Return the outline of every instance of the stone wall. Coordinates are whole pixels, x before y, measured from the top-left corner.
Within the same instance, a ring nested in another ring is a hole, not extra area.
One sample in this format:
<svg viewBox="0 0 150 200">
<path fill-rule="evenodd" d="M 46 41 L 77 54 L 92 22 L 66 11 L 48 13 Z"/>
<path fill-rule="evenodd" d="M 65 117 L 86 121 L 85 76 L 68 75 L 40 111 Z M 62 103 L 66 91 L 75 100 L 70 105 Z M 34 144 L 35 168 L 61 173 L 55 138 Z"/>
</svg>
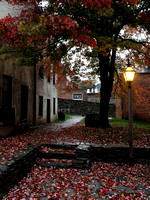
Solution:
<svg viewBox="0 0 150 200">
<path fill-rule="evenodd" d="M 65 112 L 65 114 L 73 114 L 84 115 L 93 113 L 97 113 L 98 115 L 99 111 L 99 107 L 100 105 L 99 103 L 84 101 L 76 100 L 64 99 L 60 99 L 59 97 L 58 102 L 58 110 L 61 111 Z M 116 109 L 115 104 L 110 104 L 109 107 L 109 116 L 115 117 L 116 115 Z"/>
<path fill-rule="evenodd" d="M 0 199 L 13 187 L 24 177 L 27 176 L 27 173 L 30 172 L 31 167 L 33 167 L 36 157 L 37 159 L 38 150 L 39 149 L 34 146 L 28 146 L 28 148 L 21 151 L 16 155 L 13 156 L 11 161 L 7 161 L 5 164 L 0 166 Z"/>
<path fill-rule="evenodd" d="M 92 153 L 91 151 L 93 161 L 100 162 L 113 162 L 124 163 L 128 163 L 129 161 L 129 148 L 126 146 L 108 145 L 100 145 L 98 146 L 92 146 Z M 147 147 L 133 147 L 133 163 L 150 164 L 150 160 L 149 155 L 150 151 L 150 147 L 146 146 Z"/>
</svg>

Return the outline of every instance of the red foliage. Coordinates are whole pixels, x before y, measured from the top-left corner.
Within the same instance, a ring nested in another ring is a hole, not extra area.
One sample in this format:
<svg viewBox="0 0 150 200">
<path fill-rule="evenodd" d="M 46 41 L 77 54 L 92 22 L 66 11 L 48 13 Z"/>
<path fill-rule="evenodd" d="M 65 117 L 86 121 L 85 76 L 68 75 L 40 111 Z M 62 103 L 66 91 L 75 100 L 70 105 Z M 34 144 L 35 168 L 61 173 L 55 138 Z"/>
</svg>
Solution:
<svg viewBox="0 0 150 200">
<path fill-rule="evenodd" d="M 127 98 L 128 100 L 128 83 L 124 81 L 124 79 L 123 74 L 120 74 L 120 80 L 118 81 L 117 79 L 115 80 L 112 94 L 113 96 L 117 96 L 119 98 L 123 99 L 125 101 Z M 139 104 L 145 102 L 143 103 L 148 103 L 149 100 L 144 96 L 148 96 L 150 95 L 150 91 L 141 87 L 140 85 L 134 84 L 134 82 L 133 80 L 132 86 L 133 100 L 135 104 Z"/>
<path fill-rule="evenodd" d="M 6 0 L 8 3 L 14 5 L 12 6 L 19 5 L 24 5 L 28 6 L 33 5 L 37 5 L 38 1 L 39 0 L 31 0 L 33 1 L 29 0 L 31 1 L 23 0 Z M 3 0 L 0 0 L 1 1 Z"/>
</svg>

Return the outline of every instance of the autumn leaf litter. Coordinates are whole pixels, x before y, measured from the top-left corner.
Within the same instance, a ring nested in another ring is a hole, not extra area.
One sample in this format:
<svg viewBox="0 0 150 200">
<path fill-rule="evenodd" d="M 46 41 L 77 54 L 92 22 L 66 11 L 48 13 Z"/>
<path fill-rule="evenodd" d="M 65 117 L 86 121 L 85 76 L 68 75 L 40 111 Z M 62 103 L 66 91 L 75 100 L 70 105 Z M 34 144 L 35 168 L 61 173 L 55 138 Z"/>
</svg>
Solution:
<svg viewBox="0 0 150 200">
<path fill-rule="evenodd" d="M 71 169 L 57 169 L 53 167 L 48 168 L 34 165 L 30 173 L 20 181 L 18 185 L 17 185 L 9 191 L 8 195 L 3 198 L 3 200 L 12 199 L 31 199 L 29 200 L 44 199 L 150 199 L 150 168 L 146 165 L 136 164 L 132 167 L 126 164 L 108 163 L 98 163 L 94 162 L 89 170 Z M 110 129 L 106 131 L 96 128 L 88 128 L 81 124 L 77 124 L 69 128 L 64 128 L 60 130 L 51 130 L 50 126 L 45 127 L 41 127 L 33 132 L 29 132 L 0 140 L 0 163 L 1 165 L 8 161 L 11 161 L 13 155 L 21 152 L 24 153 L 29 141 L 31 144 L 42 143 L 59 142 L 66 143 L 64 142 L 78 143 L 113 144 L 128 145 L 126 128 L 114 127 L 113 131 Z M 134 129 L 135 137 L 134 146 L 150 146 L 148 139 L 150 135 L 149 129 Z M 49 148 L 43 147 L 42 151 L 54 151 Z M 67 151 L 64 153 L 72 153 L 73 152 Z"/>
</svg>

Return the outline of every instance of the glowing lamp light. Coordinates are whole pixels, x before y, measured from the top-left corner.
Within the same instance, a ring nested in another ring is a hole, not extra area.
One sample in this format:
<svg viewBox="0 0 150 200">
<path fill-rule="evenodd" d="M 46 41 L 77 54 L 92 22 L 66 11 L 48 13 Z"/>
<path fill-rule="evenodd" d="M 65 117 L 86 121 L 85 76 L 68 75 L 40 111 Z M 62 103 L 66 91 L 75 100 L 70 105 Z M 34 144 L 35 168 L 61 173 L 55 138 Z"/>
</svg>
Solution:
<svg viewBox="0 0 150 200">
<path fill-rule="evenodd" d="M 128 106 L 129 104 L 128 108 L 129 122 L 129 162 L 132 166 L 133 162 L 133 118 L 132 103 L 132 89 L 131 84 L 134 78 L 135 74 L 135 72 L 131 66 L 130 62 L 129 64 L 129 58 L 128 61 L 127 67 L 123 74 L 126 82 L 128 82 Z"/>
<path fill-rule="evenodd" d="M 125 81 L 130 82 L 132 82 L 134 78 L 135 74 L 135 72 L 132 67 L 127 67 L 124 73 L 124 77 Z"/>
</svg>

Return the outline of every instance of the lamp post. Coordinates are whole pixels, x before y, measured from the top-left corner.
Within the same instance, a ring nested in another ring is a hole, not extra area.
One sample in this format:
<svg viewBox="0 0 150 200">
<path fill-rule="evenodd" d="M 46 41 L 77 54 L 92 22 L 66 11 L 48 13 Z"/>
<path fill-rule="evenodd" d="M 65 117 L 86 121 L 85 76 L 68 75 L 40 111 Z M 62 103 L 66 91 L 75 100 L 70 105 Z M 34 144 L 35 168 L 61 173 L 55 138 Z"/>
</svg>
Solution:
<svg viewBox="0 0 150 200">
<path fill-rule="evenodd" d="M 128 108 L 129 124 L 129 163 L 131 164 L 133 160 L 133 118 L 132 103 L 132 89 L 131 84 L 133 81 L 135 74 L 135 72 L 131 66 L 130 62 L 129 64 L 129 58 L 128 61 L 127 67 L 123 74 L 126 82 L 128 83 Z"/>
</svg>

